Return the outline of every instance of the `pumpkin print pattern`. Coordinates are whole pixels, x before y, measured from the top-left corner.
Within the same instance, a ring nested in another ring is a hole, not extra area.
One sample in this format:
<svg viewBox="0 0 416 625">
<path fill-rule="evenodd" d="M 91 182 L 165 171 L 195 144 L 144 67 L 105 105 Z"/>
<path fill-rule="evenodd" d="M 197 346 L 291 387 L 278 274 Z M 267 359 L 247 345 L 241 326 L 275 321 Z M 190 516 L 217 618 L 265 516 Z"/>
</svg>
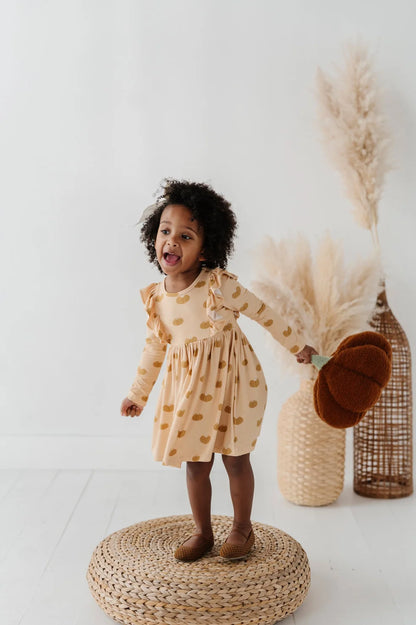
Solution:
<svg viewBox="0 0 416 625">
<path fill-rule="evenodd" d="M 221 268 L 211 269 L 203 268 L 193 283 L 178 293 L 166 292 L 164 281 L 150 285 L 140 292 L 148 315 L 146 340 L 136 375 L 127 397 L 143 408 L 161 370 L 166 365 L 153 423 L 152 452 L 154 459 L 164 465 L 180 468 L 183 461 L 209 462 L 213 453 L 239 456 L 253 451 L 260 433 L 267 399 L 267 387 L 261 365 L 253 348 L 236 321 L 241 313 L 255 320 L 292 353 L 298 352 L 305 343 L 292 327 L 265 303 L 239 283 L 235 275 Z"/>
</svg>

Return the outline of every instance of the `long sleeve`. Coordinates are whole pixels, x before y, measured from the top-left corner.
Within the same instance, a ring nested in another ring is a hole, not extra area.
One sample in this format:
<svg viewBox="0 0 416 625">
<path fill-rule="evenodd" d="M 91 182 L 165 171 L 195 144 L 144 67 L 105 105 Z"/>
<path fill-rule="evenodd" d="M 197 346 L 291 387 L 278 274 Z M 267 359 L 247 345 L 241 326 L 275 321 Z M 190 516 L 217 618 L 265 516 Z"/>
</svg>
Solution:
<svg viewBox="0 0 416 625">
<path fill-rule="evenodd" d="M 263 327 L 269 331 L 274 338 L 293 354 L 297 353 L 304 347 L 306 343 L 302 336 L 297 333 L 277 312 L 259 298 L 253 293 L 240 284 L 236 278 L 228 276 L 222 280 L 221 290 L 223 293 L 225 305 L 236 312 L 241 313 L 256 321 Z"/>
<path fill-rule="evenodd" d="M 167 345 L 159 340 L 151 328 L 147 327 L 146 341 L 138 367 L 136 375 L 127 397 L 137 405 L 143 408 L 147 402 L 148 397 L 158 377 L 166 354 Z"/>
</svg>

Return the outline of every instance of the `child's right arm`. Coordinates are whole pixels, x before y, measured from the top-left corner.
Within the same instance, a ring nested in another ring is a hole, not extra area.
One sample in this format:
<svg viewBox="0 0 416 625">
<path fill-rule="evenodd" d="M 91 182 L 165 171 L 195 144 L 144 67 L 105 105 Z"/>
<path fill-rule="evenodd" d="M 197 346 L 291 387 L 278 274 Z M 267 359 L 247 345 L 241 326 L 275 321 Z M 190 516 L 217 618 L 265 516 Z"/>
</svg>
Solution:
<svg viewBox="0 0 416 625">
<path fill-rule="evenodd" d="M 167 345 L 158 339 L 151 328 L 147 327 L 147 332 L 145 346 L 137 370 L 136 376 L 128 393 L 121 406 L 121 414 L 125 416 L 130 416 L 139 415 L 142 411 L 147 402 L 150 393 L 156 381 L 162 366 L 166 353 Z"/>
</svg>

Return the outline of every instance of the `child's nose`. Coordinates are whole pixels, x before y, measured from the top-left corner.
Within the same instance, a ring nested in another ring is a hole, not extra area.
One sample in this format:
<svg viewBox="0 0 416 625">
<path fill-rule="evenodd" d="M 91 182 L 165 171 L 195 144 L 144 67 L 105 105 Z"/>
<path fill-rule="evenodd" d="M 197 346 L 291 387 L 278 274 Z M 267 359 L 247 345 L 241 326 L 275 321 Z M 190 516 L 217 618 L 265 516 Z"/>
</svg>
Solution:
<svg viewBox="0 0 416 625">
<path fill-rule="evenodd" d="M 170 245 L 175 246 L 179 245 L 178 244 L 176 239 L 176 235 L 172 234 L 171 235 L 169 238 L 169 241 Z"/>
</svg>

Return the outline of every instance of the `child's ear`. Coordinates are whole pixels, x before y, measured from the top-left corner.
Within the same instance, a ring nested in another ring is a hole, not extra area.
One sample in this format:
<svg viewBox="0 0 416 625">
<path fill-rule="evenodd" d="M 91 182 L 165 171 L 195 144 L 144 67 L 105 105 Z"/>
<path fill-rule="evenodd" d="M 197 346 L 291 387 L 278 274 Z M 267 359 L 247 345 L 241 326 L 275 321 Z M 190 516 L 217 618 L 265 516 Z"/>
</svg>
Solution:
<svg viewBox="0 0 416 625">
<path fill-rule="evenodd" d="M 206 257 L 204 251 L 205 250 L 201 250 L 199 257 L 200 262 L 201 261 L 204 261 L 208 259 Z"/>
</svg>

